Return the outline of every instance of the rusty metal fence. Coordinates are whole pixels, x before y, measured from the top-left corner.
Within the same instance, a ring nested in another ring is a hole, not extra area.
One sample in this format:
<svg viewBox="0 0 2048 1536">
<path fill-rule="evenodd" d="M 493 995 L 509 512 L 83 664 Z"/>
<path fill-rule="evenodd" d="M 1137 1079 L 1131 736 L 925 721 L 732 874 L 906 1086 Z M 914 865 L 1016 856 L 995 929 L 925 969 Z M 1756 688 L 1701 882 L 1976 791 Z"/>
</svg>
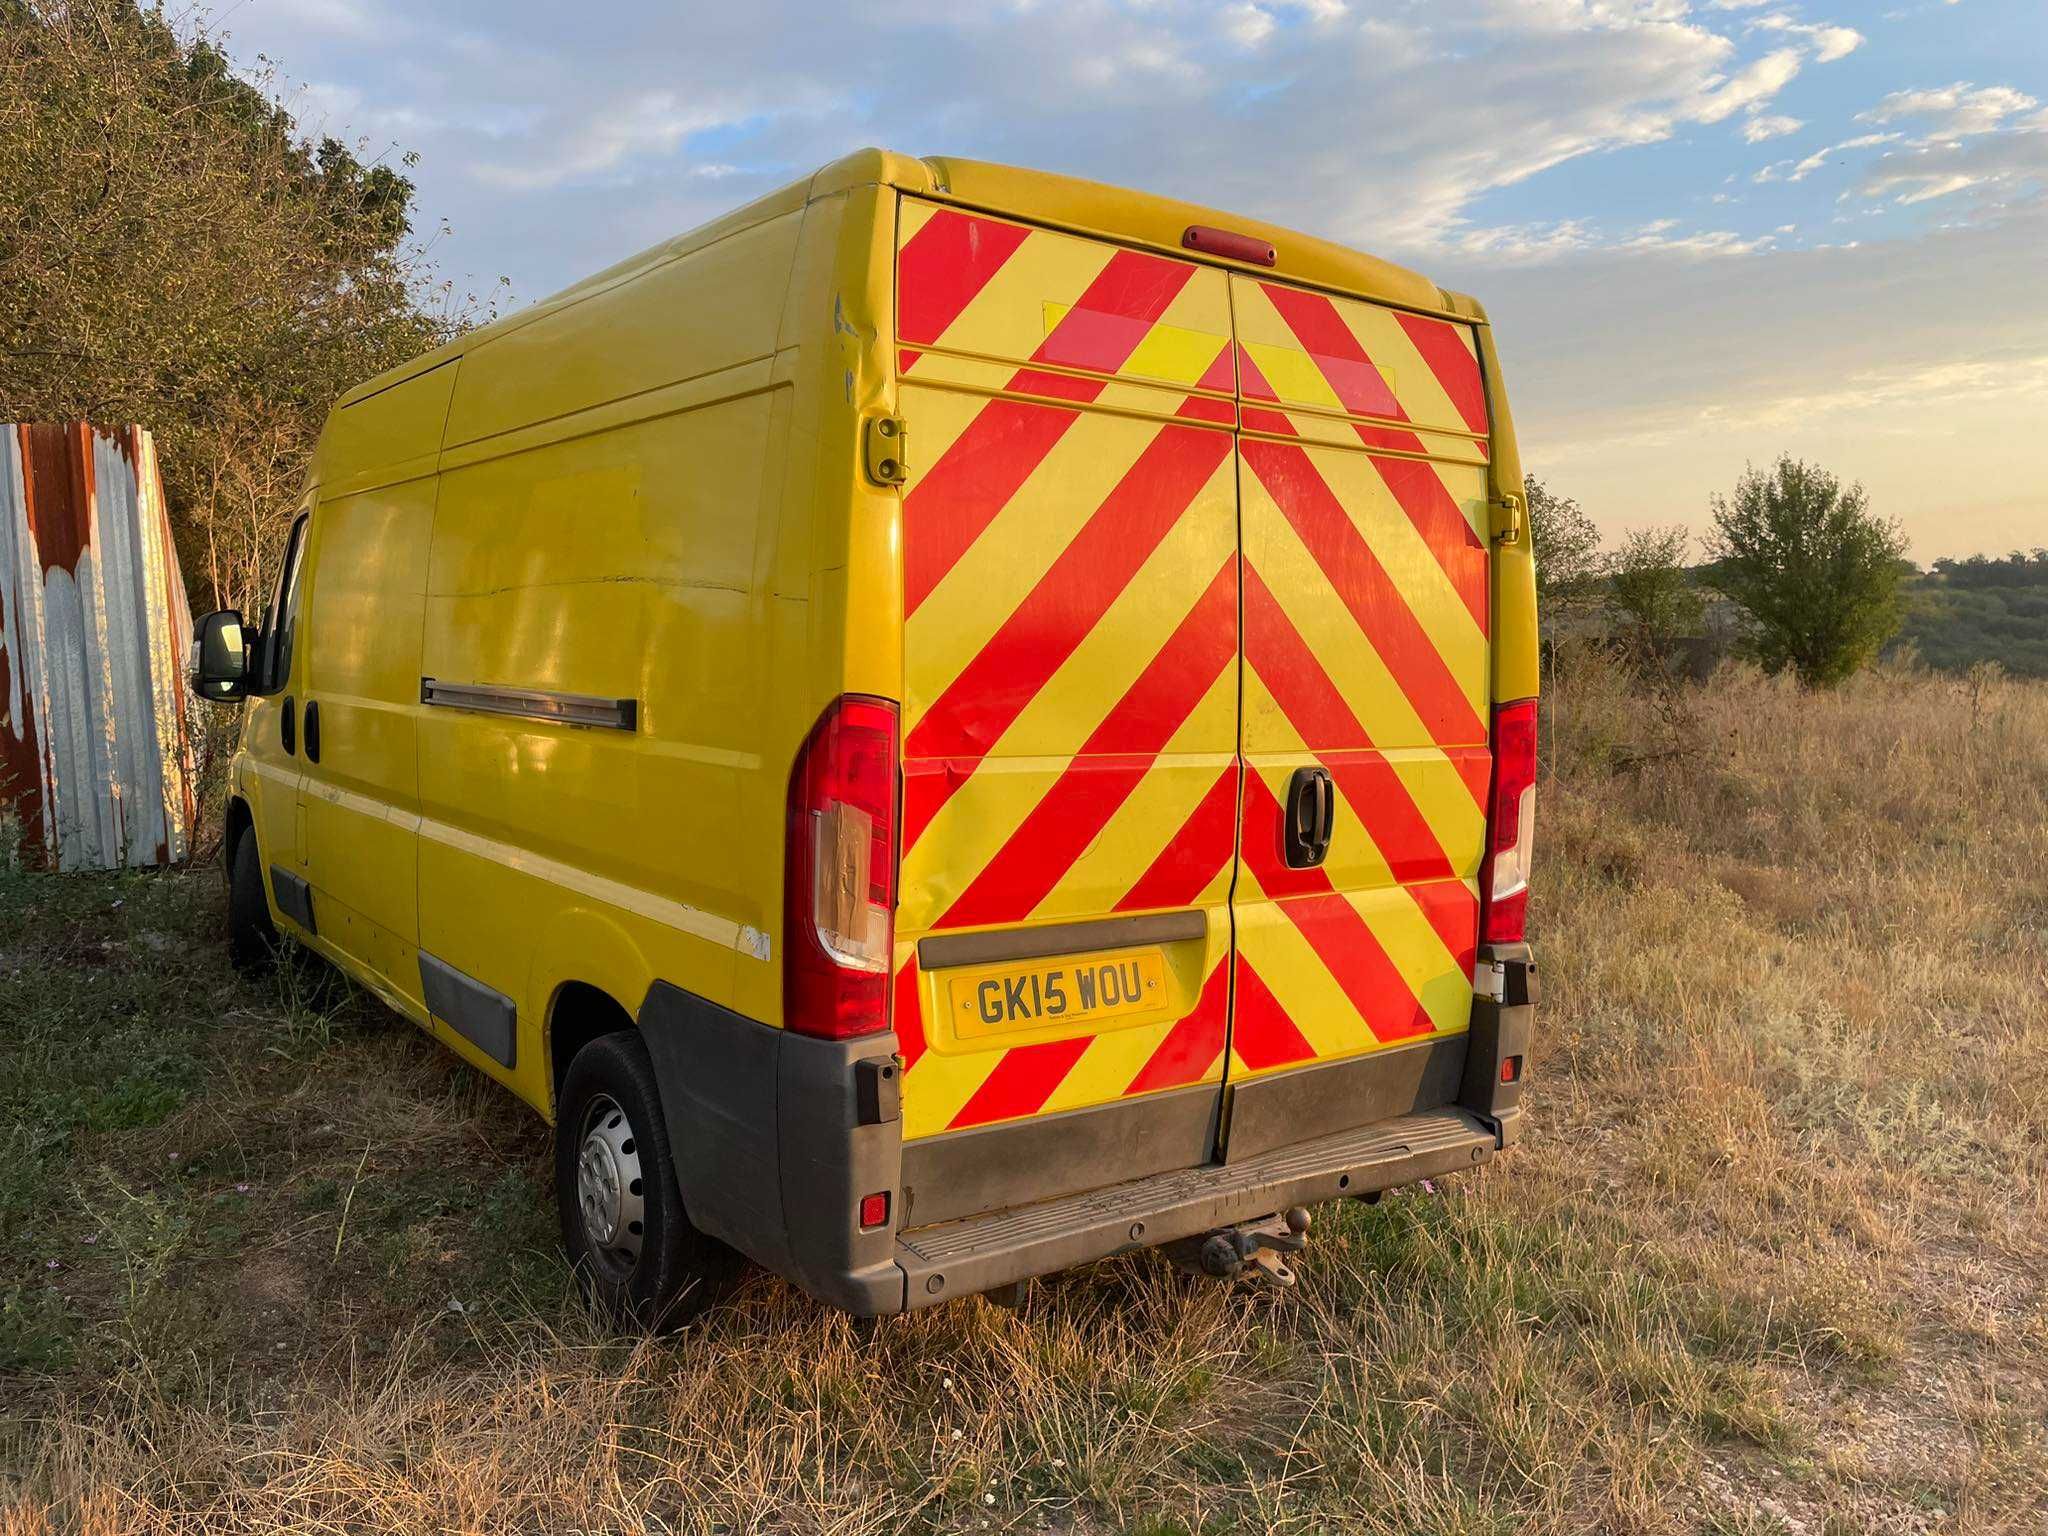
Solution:
<svg viewBox="0 0 2048 1536">
<path fill-rule="evenodd" d="M 167 863 L 184 859 L 195 816 L 195 781 L 188 732 L 186 682 L 191 616 L 164 503 L 153 441 L 143 428 L 63 424 L 0 424 L 0 807 L 25 862 L 54 870 L 100 869 Z"/>
</svg>

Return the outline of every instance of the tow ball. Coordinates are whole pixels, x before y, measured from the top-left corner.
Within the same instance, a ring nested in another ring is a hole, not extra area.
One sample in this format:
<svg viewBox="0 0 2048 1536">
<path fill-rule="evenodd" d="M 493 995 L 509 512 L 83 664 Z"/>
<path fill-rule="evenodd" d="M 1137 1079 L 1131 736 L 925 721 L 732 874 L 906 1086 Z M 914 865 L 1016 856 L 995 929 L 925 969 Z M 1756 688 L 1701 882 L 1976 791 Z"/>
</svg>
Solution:
<svg viewBox="0 0 2048 1536">
<path fill-rule="evenodd" d="M 1312 1217 L 1307 1209 L 1296 1205 L 1281 1214 L 1175 1241 L 1164 1248 L 1172 1262 L 1190 1272 L 1225 1281 L 1243 1278 L 1281 1287 L 1293 1287 L 1297 1276 L 1282 1256 L 1304 1250 Z"/>
</svg>

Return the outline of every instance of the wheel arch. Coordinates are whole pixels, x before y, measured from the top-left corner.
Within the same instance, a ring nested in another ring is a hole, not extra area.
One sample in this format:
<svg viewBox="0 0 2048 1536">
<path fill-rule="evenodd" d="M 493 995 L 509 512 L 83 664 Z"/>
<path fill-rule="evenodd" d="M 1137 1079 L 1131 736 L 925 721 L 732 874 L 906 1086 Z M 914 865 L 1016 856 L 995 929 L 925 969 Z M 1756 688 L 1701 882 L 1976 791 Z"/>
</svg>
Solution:
<svg viewBox="0 0 2048 1536">
<path fill-rule="evenodd" d="M 231 794 L 224 807 L 221 849 L 224 866 L 231 867 L 241 836 L 254 833 L 254 815 L 248 802 L 241 794 Z"/>
<path fill-rule="evenodd" d="M 549 1111 L 551 1120 L 559 1103 L 570 1062 L 583 1047 L 607 1034 L 638 1027 L 632 1011 L 600 986 L 579 979 L 558 984 L 550 998 L 546 1017 L 545 1044 L 548 1067 Z"/>
</svg>

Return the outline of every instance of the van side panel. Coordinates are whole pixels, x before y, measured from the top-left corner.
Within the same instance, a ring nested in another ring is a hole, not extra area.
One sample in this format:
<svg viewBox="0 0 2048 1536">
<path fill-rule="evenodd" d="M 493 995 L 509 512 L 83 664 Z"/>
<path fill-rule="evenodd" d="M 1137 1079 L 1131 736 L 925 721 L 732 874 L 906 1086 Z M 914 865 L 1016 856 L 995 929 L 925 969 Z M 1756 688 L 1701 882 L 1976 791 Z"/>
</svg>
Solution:
<svg viewBox="0 0 2048 1536">
<path fill-rule="evenodd" d="M 1487 542 L 1487 407 L 1471 328 L 1239 275 L 1232 278 L 1242 397 L 1246 788 L 1236 912 L 1238 948 L 1231 1076 L 1233 1083 L 1464 1031 L 1471 1017 L 1479 871 L 1489 777 L 1490 611 Z M 1318 866 L 1290 867 L 1284 853 L 1283 817 L 1297 774 L 1327 773 L 1336 803 L 1327 854 Z"/>
<path fill-rule="evenodd" d="M 771 359 L 801 217 L 793 214 L 736 234 L 491 342 L 464 362 L 444 453 L 416 690 L 427 689 L 421 735 L 420 948 L 517 1007 L 517 1058 L 510 1070 L 463 1050 L 545 1109 L 553 1086 L 543 1034 L 552 997 L 569 980 L 595 984 L 632 1012 L 657 977 L 718 1003 L 731 999 L 736 964 L 758 965 L 770 914 L 742 845 L 742 782 L 767 771 L 761 756 L 764 644 L 758 552 L 774 406 Z M 589 724 L 544 717 L 555 707 L 597 711 Z"/>
<path fill-rule="evenodd" d="M 906 1142 L 1206 1085 L 1186 1102 L 1187 1130 L 1125 1151 L 1181 1166 L 1204 1155 L 1222 1067 L 1236 798 L 1238 581 L 1227 279 L 1213 269 L 908 199 L 901 206 L 897 268 L 900 407 L 910 424 L 912 473 L 902 503 L 904 820 L 895 1013 L 903 1053 Z M 1193 920 L 1144 929 L 1146 912 Z M 918 1215 L 932 1219 L 931 1192 L 918 1192 Z"/>
<path fill-rule="evenodd" d="M 298 707 L 305 872 L 313 888 L 319 941 L 351 958 L 370 974 L 364 978 L 419 1012 L 422 987 L 414 950 L 418 935 L 416 863 L 419 640 L 436 491 L 432 467 L 458 367 L 447 363 L 336 412 L 323 438 L 321 495 L 312 520 L 304 615 L 295 649 L 306 657 Z"/>
</svg>

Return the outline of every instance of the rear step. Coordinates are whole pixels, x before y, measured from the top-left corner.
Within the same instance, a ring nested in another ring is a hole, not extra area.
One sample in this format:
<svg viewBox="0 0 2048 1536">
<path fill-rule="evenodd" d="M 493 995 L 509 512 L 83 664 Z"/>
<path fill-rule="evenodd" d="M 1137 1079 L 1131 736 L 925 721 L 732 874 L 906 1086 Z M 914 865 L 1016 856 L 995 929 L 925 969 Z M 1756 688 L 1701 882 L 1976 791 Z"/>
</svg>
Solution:
<svg viewBox="0 0 2048 1536">
<path fill-rule="evenodd" d="M 1447 1107 L 1402 1116 L 1264 1153 L 1239 1163 L 1175 1170 L 1072 1196 L 904 1232 L 897 1238 L 896 1261 L 907 1277 L 906 1306 L 915 1308 L 1067 1268 L 1115 1253 L 1148 1247 L 1298 1205 L 1374 1192 L 1486 1162 L 1497 1148 L 1497 1135 L 1491 1124 L 1460 1108 Z"/>
</svg>

